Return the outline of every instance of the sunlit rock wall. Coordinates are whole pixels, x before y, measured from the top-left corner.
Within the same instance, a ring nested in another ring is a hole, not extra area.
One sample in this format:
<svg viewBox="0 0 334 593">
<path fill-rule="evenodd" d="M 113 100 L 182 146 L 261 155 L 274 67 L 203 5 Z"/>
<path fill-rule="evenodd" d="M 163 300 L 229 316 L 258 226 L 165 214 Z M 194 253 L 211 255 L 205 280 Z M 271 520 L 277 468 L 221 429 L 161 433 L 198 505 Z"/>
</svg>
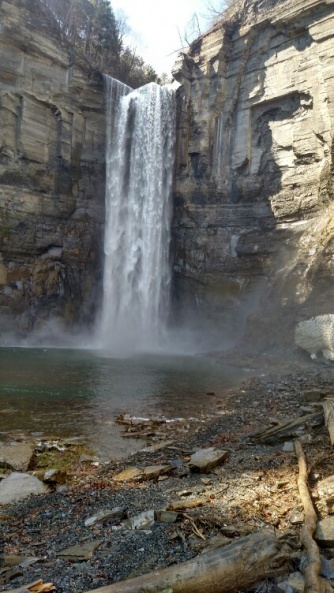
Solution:
<svg viewBox="0 0 334 593">
<path fill-rule="evenodd" d="M 178 92 L 179 110 L 174 219 L 175 297 L 179 309 L 184 315 L 192 309 L 198 319 L 200 312 L 215 321 L 228 321 L 233 333 L 252 312 L 261 311 L 256 320 L 256 329 L 268 327 L 275 341 L 274 328 L 280 315 L 278 333 L 289 333 L 291 322 L 316 314 L 332 312 L 334 294 L 333 201 L 334 53 L 334 0 L 248 0 L 240 3 L 243 7 L 193 43 L 187 54 L 180 55 L 173 74 L 182 85 Z"/>
<path fill-rule="evenodd" d="M 92 318 L 100 290 L 101 242 L 104 213 L 104 167 L 105 127 L 103 84 L 101 76 L 91 70 L 89 65 L 79 60 L 61 39 L 57 26 L 38 0 L 0 0 L 0 339 L 7 332 L 14 330 L 22 334 L 54 317 L 58 317 L 68 324 L 83 321 L 87 322 Z"/>
</svg>

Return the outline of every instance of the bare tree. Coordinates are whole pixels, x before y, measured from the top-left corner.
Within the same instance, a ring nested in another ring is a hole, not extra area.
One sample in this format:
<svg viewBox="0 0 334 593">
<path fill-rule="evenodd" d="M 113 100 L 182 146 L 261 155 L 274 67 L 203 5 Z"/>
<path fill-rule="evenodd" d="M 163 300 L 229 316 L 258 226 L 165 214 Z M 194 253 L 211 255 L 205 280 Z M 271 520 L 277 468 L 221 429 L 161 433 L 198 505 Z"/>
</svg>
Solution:
<svg viewBox="0 0 334 593">
<path fill-rule="evenodd" d="M 108 0 L 41 0 L 49 8 L 57 22 L 63 34 L 79 53 L 83 54 L 93 67 L 118 78 L 130 86 L 136 87 L 152 81 L 158 81 L 158 76 L 152 67 L 146 64 L 133 48 L 126 46 L 125 41 L 126 34 L 130 31 L 123 11 L 117 19 Z"/>
</svg>

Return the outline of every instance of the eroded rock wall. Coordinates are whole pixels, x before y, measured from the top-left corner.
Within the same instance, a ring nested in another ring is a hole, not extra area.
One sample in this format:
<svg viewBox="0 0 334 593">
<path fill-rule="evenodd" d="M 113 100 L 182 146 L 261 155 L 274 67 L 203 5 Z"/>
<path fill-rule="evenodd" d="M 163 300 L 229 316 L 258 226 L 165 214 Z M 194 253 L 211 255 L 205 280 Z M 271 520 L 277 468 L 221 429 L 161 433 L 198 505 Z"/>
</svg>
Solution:
<svg viewBox="0 0 334 593">
<path fill-rule="evenodd" d="M 105 151 L 105 111 L 102 77 L 77 57 L 61 38 L 58 28 L 52 17 L 38 0 L 0 0 L 0 334 L 14 330 L 22 334 L 56 316 L 67 324 L 91 320 L 100 291 L 101 273 L 101 242 L 104 217 Z"/>
<path fill-rule="evenodd" d="M 179 111 L 174 224 L 175 296 L 180 309 L 188 312 L 191 307 L 197 316 L 202 311 L 216 323 L 227 319 L 233 333 L 253 311 L 258 312 L 255 326 L 275 336 L 274 326 L 280 318 L 276 332 L 292 335 L 293 322 L 314 314 L 330 313 L 334 295 L 333 198 L 334 58 L 334 0 L 240 0 L 240 8 L 192 44 L 188 53 L 181 55 L 173 74 L 182 85 L 179 91 Z"/>
</svg>

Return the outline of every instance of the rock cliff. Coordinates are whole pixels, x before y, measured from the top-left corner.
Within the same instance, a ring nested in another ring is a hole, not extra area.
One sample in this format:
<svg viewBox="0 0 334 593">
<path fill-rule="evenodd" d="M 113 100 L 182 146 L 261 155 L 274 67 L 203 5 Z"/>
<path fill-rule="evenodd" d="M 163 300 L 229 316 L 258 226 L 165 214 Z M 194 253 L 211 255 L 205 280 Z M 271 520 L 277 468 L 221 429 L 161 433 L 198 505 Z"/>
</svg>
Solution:
<svg viewBox="0 0 334 593">
<path fill-rule="evenodd" d="M 334 0 L 242 0 L 210 31 L 191 45 L 188 52 L 181 55 L 174 69 L 174 75 L 181 84 L 178 96 L 179 110 L 174 222 L 175 296 L 179 309 L 206 310 L 207 317 L 233 333 L 253 311 L 253 322 L 248 322 L 248 337 L 261 333 L 274 344 L 283 337 L 291 342 L 294 323 L 312 315 L 332 312 L 334 289 L 333 277 L 334 269 L 333 142 L 334 120 Z"/>
<path fill-rule="evenodd" d="M 61 38 L 56 22 L 38 0 L 0 0 L 0 333 L 3 337 L 9 329 L 14 327 L 21 334 L 44 324 L 48 318 L 59 317 L 69 323 L 91 319 L 101 279 L 101 227 L 104 221 L 105 135 L 105 117 L 103 83 L 102 77 L 76 56 Z"/>
</svg>

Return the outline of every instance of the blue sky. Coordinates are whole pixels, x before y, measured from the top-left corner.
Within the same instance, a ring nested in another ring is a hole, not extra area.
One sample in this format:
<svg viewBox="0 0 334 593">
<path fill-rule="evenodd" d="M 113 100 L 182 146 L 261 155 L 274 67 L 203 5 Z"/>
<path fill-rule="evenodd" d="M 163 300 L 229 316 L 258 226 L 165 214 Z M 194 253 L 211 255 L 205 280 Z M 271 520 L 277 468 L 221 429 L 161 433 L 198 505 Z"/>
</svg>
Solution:
<svg viewBox="0 0 334 593">
<path fill-rule="evenodd" d="M 129 17 L 127 21 L 133 32 L 132 37 L 127 39 L 147 63 L 151 64 L 160 75 L 163 71 L 169 74 L 177 55 L 175 51 L 181 49 L 180 35 L 183 37 L 188 25 L 188 32 L 190 32 L 194 13 L 197 15 L 201 33 L 207 29 L 209 21 L 206 17 L 211 14 L 208 8 L 209 0 L 111 0 L 112 7 L 116 14 L 119 8 Z M 212 0 L 210 4 L 219 5 L 219 1 Z"/>
</svg>

